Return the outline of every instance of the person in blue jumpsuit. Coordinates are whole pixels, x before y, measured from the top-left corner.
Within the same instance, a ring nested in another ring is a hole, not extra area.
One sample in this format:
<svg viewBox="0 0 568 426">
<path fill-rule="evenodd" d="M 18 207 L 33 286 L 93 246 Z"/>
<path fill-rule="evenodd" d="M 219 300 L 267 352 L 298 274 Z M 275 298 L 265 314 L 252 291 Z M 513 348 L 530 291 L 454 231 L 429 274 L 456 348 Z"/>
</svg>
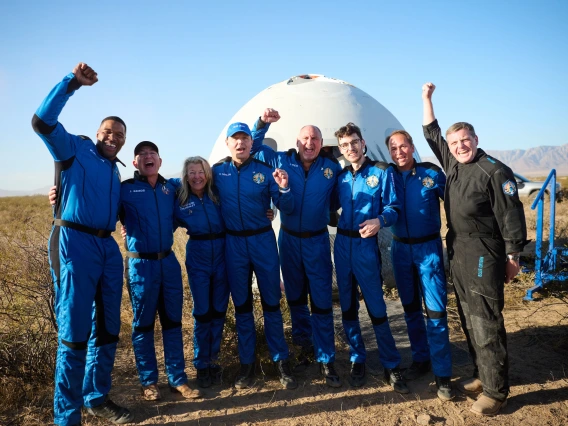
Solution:
<svg viewBox="0 0 568 426">
<path fill-rule="evenodd" d="M 405 314 L 413 361 L 410 367 L 402 373 L 406 380 L 413 380 L 427 373 L 432 368 L 436 377 L 439 398 L 443 400 L 451 400 L 454 396 L 451 385 L 452 366 L 446 308 L 447 302 L 446 281 L 441 236 L 440 201 L 444 198 L 445 175 L 438 166 L 431 163 L 417 163 L 413 157 L 414 149 L 412 137 L 405 130 L 396 130 L 387 137 L 385 142 L 395 166 L 395 183 L 402 209 L 395 224 L 391 228 L 393 235 L 391 254 L 397 288 Z M 426 308 L 427 320 L 425 325 L 422 307 L 423 302 Z"/>
<path fill-rule="evenodd" d="M 212 191 L 213 179 L 211 168 L 206 160 L 201 157 L 188 157 L 184 163 L 181 175 L 181 186 L 178 191 L 174 216 L 177 224 L 186 229 L 189 236 L 186 247 L 186 265 L 193 302 L 194 332 L 193 340 L 194 354 L 193 363 L 197 371 L 197 380 L 198 386 L 205 388 L 221 381 L 221 367 L 217 364 L 229 297 L 229 289 L 225 261 L 225 228 L 218 196 Z"/>
<path fill-rule="evenodd" d="M 271 122 L 276 122 L 281 118 L 276 110 L 268 108 L 256 123 L 253 129 L 254 142 L 252 152 L 255 157 L 284 170 L 288 173 L 292 193 L 294 197 L 294 209 L 290 214 L 282 213 L 281 224 L 278 241 L 281 267 L 286 295 L 291 315 L 293 342 L 302 348 L 295 371 L 305 369 L 314 355 L 320 364 L 320 368 L 328 386 L 341 387 L 341 380 L 334 367 L 335 355 L 334 329 L 332 305 L 332 269 L 329 234 L 327 226 L 330 219 L 330 203 L 336 187 L 337 177 L 341 169 L 338 161 L 321 150 L 323 140 L 320 129 L 311 125 L 303 126 L 297 138 L 297 150 L 293 149 L 285 152 L 276 152 L 268 146 L 261 144 Z M 308 307 L 308 294 L 310 298 L 311 316 Z"/>
<path fill-rule="evenodd" d="M 55 375 L 54 408 L 54 423 L 58 425 L 73 425 L 81 423 L 81 407 L 85 406 L 90 413 L 107 419 L 116 424 L 132 422 L 133 417 L 129 410 L 114 403 L 108 396 L 111 386 L 111 378 L 120 327 L 120 308 L 122 293 L 122 259 L 117 243 L 111 235 L 116 225 L 120 193 L 120 177 L 117 154 L 126 141 L 126 126 L 123 120 L 115 116 L 104 118 L 98 130 L 96 144 L 86 137 L 69 134 L 57 119 L 69 98 L 82 86 L 91 86 L 99 80 L 96 72 L 85 63 L 79 63 L 47 96 L 36 112 L 32 120 L 33 129 L 45 143 L 55 161 L 56 185 L 60 196 L 55 208 L 55 218 L 49 244 L 50 265 L 55 287 L 55 310 L 58 326 L 58 348 Z"/>
<path fill-rule="evenodd" d="M 392 226 L 396 221 L 400 211 L 400 203 L 397 198 L 392 167 L 386 163 L 373 161 L 364 155 L 366 147 L 359 127 L 352 123 L 348 123 L 335 132 L 341 154 L 352 164 L 343 169 L 338 178 L 338 190 L 339 204 L 342 210 L 339 220 L 334 248 L 334 257 L 344 330 L 349 343 L 353 375 L 358 377 L 360 382 L 364 382 L 366 353 L 358 316 L 360 289 L 373 325 L 379 351 L 379 358 L 384 368 L 385 381 L 391 385 L 396 392 L 403 393 L 409 392 L 400 370 L 400 356 L 390 329 L 382 288 L 381 265 L 377 234 L 381 228 Z"/>
<path fill-rule="evenodd" d="M 260 293 L 264 318 L 265 334 L 272 360 L 277 364 L 280 380 L 285 388 L 292 389 L 297 388 L 297 383 L 291 372 L 288 349 L 284 336 L 282 316 L 280 308 L 281 297 L 278 253 L 275 236 L 270 222 L 265 213 L 270 206 L 271 200 L 282 212 L 291 213 L 294 208 L 294 199 L 289 187 L 287 173 L 250 156 L 252 145 L 251 131 L 246 123 L 233 123 L 228 127 L 226 143 L 231 155 L 213 166 L 213 180 L 221 202 L 221 211 L 226 227 L 226 263 L 231 295 L 234 304 L 238 339 L 238 345 L 241 367 L 235 382 L 235 387 L 239 389 L 250 386 L 254 378 L 256 337 L 253 312 L 252 277 L 254 271 Z"/>
<path fill-rule="evenodd" d="M 142 385 L 142 397 L 147 400 L 160 400 L 161 396 L 158 384 L 158 370 L 155 350 L 154 337 L 155 322 L 157 313 L 161 322 L 164 353 L 164 359 L 169 386 L 172 392 L 180 393 L 184 398 L 196 398 L 200 396 L 199 392 L 189 387 L 185 367 L 182 333 L 182 322 L 183 286 L 180 266 L 172 249 L 173 241 L 174 212 L 177 186 L 160 175 L 159 170 L 162 163 L 157 145 L 150 141 L 142 141 L 135 147 L 133 165 L 137 169 L 132 179 L 122 181 L 120 218 L 126 229 L 127 283 L 133 311 L 132 334 L 133 347 L 140 381 Z"/>
</svg>

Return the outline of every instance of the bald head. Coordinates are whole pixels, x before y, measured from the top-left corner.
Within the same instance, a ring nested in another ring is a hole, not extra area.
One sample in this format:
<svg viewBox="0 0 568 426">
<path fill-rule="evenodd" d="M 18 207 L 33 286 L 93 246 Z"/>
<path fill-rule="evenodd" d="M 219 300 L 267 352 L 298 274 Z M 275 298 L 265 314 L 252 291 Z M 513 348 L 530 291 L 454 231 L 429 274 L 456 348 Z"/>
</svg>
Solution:
<svg viewBox="0 0 568 426">
<path fill-rule="evenodd" d="M 302 127 L 297 138 L 297 146 L 299 155 L 305 169 L 308 170 L 310 166 L 315 160 L 319 154 L 322 147 L 323 141 L 321 130 L 317 126 L 311 125 L 307 125 Z"/>
</svg>

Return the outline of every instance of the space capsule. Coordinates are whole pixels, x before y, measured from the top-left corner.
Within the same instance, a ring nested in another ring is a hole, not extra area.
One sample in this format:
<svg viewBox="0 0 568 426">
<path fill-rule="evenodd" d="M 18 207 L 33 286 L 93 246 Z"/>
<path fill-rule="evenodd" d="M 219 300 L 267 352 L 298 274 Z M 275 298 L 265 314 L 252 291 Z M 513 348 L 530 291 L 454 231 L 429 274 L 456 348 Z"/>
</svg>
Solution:
<svg viewBox="0 0 568 426">
<path fill-rule="evenodd" d="M 335 155 L 345 167 L 345 161 L 340 155 L 334 134 L 336 130 L 349 122 L 353 122 L 360 127 L 367 146 L 367 156 L 376 161 L 392 162 L 384 140 L 392 131 L 404 128 L 393 114 L 371 96 L 350 83 L 321 75 L 310 74 L 296 76 L 268 87 L 250 100 L 232 117 L 220 133 L 210 155 L 209 160 L 212 165 L 230 154 L 225 142 L 227 129 L 230 124 L 238 121 L 248 123 L 251 127 L 266 108 L 274 108 L 280 113 L 281 119 L 271 125 L 265 139 L 264 143 L 279 151 L 286 151 L 296 147 L 296 138 L 301 128 L 306 125 L 317 125 L 322 132 L 324 146 L 331 146 Z M 394 286 L 389 249 L 392 235 L 388 229 L 382 229 L 378 235 L 383 264 L 383 277 L 388 287 Z M 276 232 L 278 232 L 280 224 L 278 217 L 272 222 Z M 330 227 L 330 237 L 333 243 L 335 235 L 335 228 Z M 414 156 L 420 161 L 417 151 Z"/>
</svg>

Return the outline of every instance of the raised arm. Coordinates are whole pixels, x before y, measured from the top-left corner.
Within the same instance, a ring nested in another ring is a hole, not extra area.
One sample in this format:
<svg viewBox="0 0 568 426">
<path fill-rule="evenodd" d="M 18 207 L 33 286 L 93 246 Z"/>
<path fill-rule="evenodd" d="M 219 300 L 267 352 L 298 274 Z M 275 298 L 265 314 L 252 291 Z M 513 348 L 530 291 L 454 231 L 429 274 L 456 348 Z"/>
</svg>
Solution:
<svg viewBox="0 0 568 426">
<path fill-rule="evenodd" d="M 294 209 L 294 198 L 292 193 L 288 184 L 288 176 L 286 171 L 278 168 L 273 172 L 270 188 L 270 192 L 273 204 L 285 214 L 291 214 Z"/>
<path fill-rule="evenodd" d="M 271 108 L 266 108 L 263 113 L 255 123 L 251 131 L 253 142 L 251 149 L 251 155 L 260 160 L 268 163 L 276 168 L 279 167 L 277 155 L 272 148 L 263 144 L 265 136 L 269 128 L 271 123 L 277 122 L 280 118 L 279 112 Z"/>
<path fill-rule="evenodd" d="M 75 155 L 75 148 L 72 137 L 58 121 L 58 117 L 69 98 L 73 95 L 75 91 L 83 85 L 89 86 L 95 84 L 98 80 L 96 72 L 86 64 L 80 62 L 70 74 L 65 77 L 60 83 L 56 85 L 42 103 L 32 118 L 32 126 L 35 131 L 45 143 L 53 157 L 57 161 L 67 160 Z"/>
<path fill-rule="evenodd" d="M 427 142 L 446 173 L 447 173 L 454 160 L 443 136 L 437 120 L 435 117 L 433 108 L 432 97 L 434 91 L 436 87 L 433 83 L 425 83 L 422 88 L 423 112 L 423 131 Z"/>
</svg>

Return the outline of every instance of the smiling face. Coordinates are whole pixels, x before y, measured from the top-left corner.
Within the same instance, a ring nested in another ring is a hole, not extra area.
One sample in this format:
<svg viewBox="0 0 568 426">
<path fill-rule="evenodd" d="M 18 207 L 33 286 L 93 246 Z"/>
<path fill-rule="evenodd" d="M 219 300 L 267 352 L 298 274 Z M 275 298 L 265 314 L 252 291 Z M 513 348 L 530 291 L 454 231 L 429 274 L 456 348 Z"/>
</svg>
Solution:
<svg viewBox="0 0 568 426">
<path fill-rule="evenodd" d="M 192 192 L 201 198 L 203 195 L 208 181 L 207 178 L 206 173 L 202 165 L 198 163 L 190 163 L 187 167 L 187 180 Z"/>
<path fill-rule="evenodd" d="M 135 157 L 133 161 L 133 166 L 139 171 L 140 175 L 148 177 L 157 177 L 160 168 L 162 164 L 162 160 L 157 152 L 153 149 L 149 147 L 143 147 L 139 153 Z"/>
<path fill-rule="evenodd" d="M 318 128 L 314 126 L 309 125 L 302 128 L 297 138 L 297 146 L 299 155 L 302 163 L 312 163 L 318 156 L 322 147 L 322 136 Z"/>
<path fill-rule="evenodd" d="M 348 161 L 353 164 L 362 164 L 365 158 L 364 153 L 365 141 L 358 136 L 357 133 L 353 133 L 350 135 L 341 137 L 338 141 L 339 148 L 341 153 L 345 158 Z"/>
<path fill-rule="evenodd" d="M 235 163 L 240 164 L 247 160 L 250 156 L 250 151 L 252 147 L 252 137 L 244 132 L 237 132 L 231 136 L 227 137 L 226 142 L 228 148 L 231 153 L 231 157 Z"/>
<path fill-rule="evenodd" d="M 464 164 L 470 162 L 475 158 L 477 151 L 478 140 L 477 136 L 472 134 L 468 129 L 461 129 L 455 132 L 447 134 L 447 141 L 450 151 L 457 161 Z"/>
<path fill-rule="evenodd" d="M 400 171 L 405 171 L 409 170 L 413 167 L 414 163 L 413 155 L 415 151 L 414 145 L 409 142 L 406 137 L 402 134 L 395 134 L 390 137 L 389 142 L 389 150 L 391 157 L 393 161 L 397 166 Z"/>
<path fill-rule="evenodd" d="M 120 122 L 112 120 L 107 120 L 102 123 L 97 132 L 97 139 L 103 156 L 110 160 L 114 160 L 118 153 L 125 143 L 126 133 L 125 126 Z"/>
</svg>

